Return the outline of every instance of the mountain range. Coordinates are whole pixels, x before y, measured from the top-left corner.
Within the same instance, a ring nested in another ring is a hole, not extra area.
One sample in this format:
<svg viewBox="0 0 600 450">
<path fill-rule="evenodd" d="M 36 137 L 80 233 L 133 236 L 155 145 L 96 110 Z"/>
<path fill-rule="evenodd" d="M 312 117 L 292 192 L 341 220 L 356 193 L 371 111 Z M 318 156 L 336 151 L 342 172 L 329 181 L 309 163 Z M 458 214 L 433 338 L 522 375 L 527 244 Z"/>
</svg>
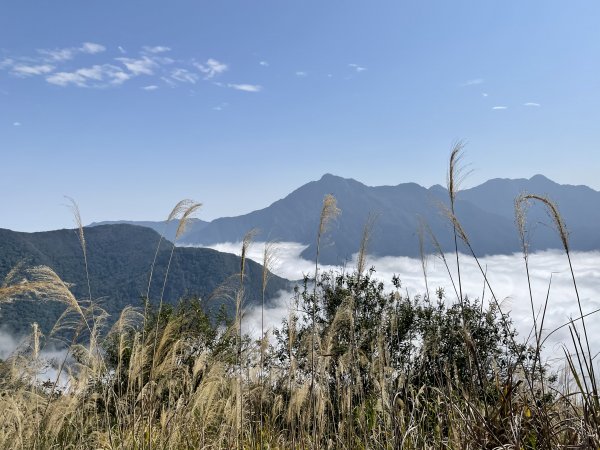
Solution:
<svg viewBox="0 0 600 450">
<path fill-rule="evenodd" d="M 113 321 L 126 305 L 142 306 L 142 298 L 146 293 L 150 269 L 160 238 L 158 233 L 146 227 L 119 224 L 84 228 L 91 290 L 94 302 L 106 310 Z M 0 281 L 20 262 L 25 267 L 44 265 L 51 267 L 63 280 L 71 285 L 71 290 L 78 299 L 88 299 L 85 265 L 77 230 L 62 230 L 32 233 L 24 233 L 0 229 Z M 207 301 L 208 309 L 216 309 L 223 303 L 230 312 L 233 308 L 232 299 L 222 295 L 211 297 L 222 285 L 236 287 L 239 282 L 240 258 L 234 255 L 204 248 L 175 248 L 165 288 L 164 297 L 166 303 L 173 304 L 185 297 L 199 297 Z M 60 303 L 20 299 L 16 301 L 0 304 L 0 327 L 14 335 L 21 335 L 30 332 L 30 323 L 38 322 L 44 333 L 48 332 L 65 309 Z M 160 296 L 172 247 L 170 242 L 163 240 L 158 251 L 149 298 L 156 303 Z M 262 266 L 248 259 L 246 266 L 245 294 L 248 304 L 256 304 L 261 297 Z M 266 297 L 273 298 L 278 291 L 289 287 L 288 281 L 273 275 L 267 286 Z"/>
<path fill-rule="evenodd" d="M 371 254 L 379 256 L 418 256 L 420 249 L 417 234 L 421 220 L 429 226 L 444 251 L 451 251 L 454 247 L 452 228 L 440 205 L 448 205 L 448 191 L 441 184 L 426 188 L 414 183 L 405 183 L 392 186 L 368 186 L 355 180 L 327 174 L 320 179 L 306 184 L 265 208 L 240 216 L 219 218 L 209 222 L 196 220 L 177 243 L 181 245 L 210 245 L 223 242 L 238 242 L 249 229 L 259 228 L 257 239 L 299 242 L 308 246 L 301 256 L 312 260 L 315 255 L 315 243 L 323 196 L 333 193 L 342 212 L 338 219 L 332 224 L 321 249 L 321 262 L 337 264 L 347 262 L 358 249 L 364 227 L 370 215 L 376 216 L 369 248 Z M 571 247 L 575 250 L 600 250 L 600 234 L 597 227 L 600 222 L 600 193 L 586 186 L 560 185 L 540 174 L 527 179 L 493 179 L 475 187 L 459 191 L 456 198 L 456 214 L 466 232 L 477 255 L 496 254 L 508 254 L 521 251 L 514 217 L 514 200 L 522 192 L 546 195 L 557 204 L 569 231 Z M 540 204 L 531 204 L 528 215 L 528 234 L 531 251 L 560 248 L 561 243 L 545 210 Z M 161 232 L 166 228 L 164 222 L 129 222 L 149 227 Z M 172 223 L 167 230 L 167 236 L 173 238 L 176 223 Z M 425 251 L 432 252 L 434 248 L 426 238 Z"/>
</svg>

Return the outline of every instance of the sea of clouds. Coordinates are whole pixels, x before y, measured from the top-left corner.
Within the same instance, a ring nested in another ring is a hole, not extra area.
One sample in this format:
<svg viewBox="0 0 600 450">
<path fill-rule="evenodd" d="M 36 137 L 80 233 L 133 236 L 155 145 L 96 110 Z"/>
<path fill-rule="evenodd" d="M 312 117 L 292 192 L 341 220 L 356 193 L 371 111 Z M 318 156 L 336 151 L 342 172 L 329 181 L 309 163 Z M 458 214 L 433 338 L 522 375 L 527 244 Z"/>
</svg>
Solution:
<svg viewBox="0 0 600 450">
<path fill-rule="evenodd" d="M 548 303 L 543 334 L 544 338 L 553 330 L 580 316 L 579 310 L 567 258 L 563 252 L 551 250 L 530 254 L 529 269 L 535 312 L 539 313 L 548 295 Z M 516 328 L 523 339 L 530 335 L 533 323 L 531 305 L 523 254 L 483 256 L 479 261 L 504 312 L 509 312 Z M 367 267 L 374 267 L 376 276 L 391 290 L 392 275 L 398 275 L 402 283 L 402 291 L 412 296 L 426 293 L 421 260 L 407 257 L 369 257 Z M 573 252 L 571 257 L 584 315 L 600 309 L 600 251 L 588 252 Z M 275 245 L 276 261 L 273 272 L 282 277 L 292 280 L 302 279 L 304 275 L 314 276 L 315 263 L 301 258 L 300 254 L 307 247 L 297 243 L 283 242 Z M 484 278 L 474 258 L 460 254 L 460 265 L 463 293 L 472 298 L 484 299 L 485 304 L 491 301 L 490 290 L 484 287 Z M 455 302 L 456 298 L 446 267 L 438 256 L 430 255 L 426 257 L 428 286 L 432 298 L 438 286 L 445 290 L 447 302 Z M 563 347 L 571 348 L 569 329 L 565 326 L 551 335 L 546 341 L 544 354 L 550 363 L 564 360 Z M 290 292 L 281 292 L 265 312 L 266 327 L 278 326 L 288 314 L 292 296 Z M 594 353 L 600 351 L 600 312 L 586 317 L 586 324 Z M 259 334 L 261 319 L 260 307 L 247 310 L 245 320 L 249 331 L 253 334 Z M 265 242 L 256 242 L 249 248 L 248 257 L 257 262 L 262 263 Z M 210 247 L 217 250 L 236 254 L 240 253 L 241 243 L 222 243 Z M 321 265 L 319 270 L 353 270 L 356 265 L 356 255 L 344 267 Z M 456 282 L 456 264 L 454 255 L 445 255 Z"/>
<path fill-rule="evenodd" d="M 530 279 L 536 313 L 542 308 L 548 294 L 548 302 L 543 337 L 547 336 L 551 331 L 580 316 L 567 258 L 562 251 L 544 251 L 530 255 Z M 522 254 L 486 256 L 480 259 L 480 263 L 486 272 L 489 282 L 504 312 L 509 312 L 516 328 L 523 339 L 530 335 L 533 321 L 524 261 Z M 392 277 L 398 275 L 402 283 L 402 291 L 412 296 L 426 293 L 421 260 L 407 257 L 368 257 L 367 267 L 374 267 L 376 275 L 390 290 Z M 600 309 L 600 252 L 574 252 L 571 257 L 584 314 Z M 306 246 L 297 243 L 283 242 L 274 245 L 276 260 L 272 270 L 276 275 L 292 280 L 301 280 L 305 275 L 314 276 L 315 263 L 299 256 Z M 484 279 L 474 259 L 466 255 L 459 255 L 463 293 L 472 298 L 484 298 L 485 304 L 491 300 L 489 289 L 484 287 Z M 456 297 L 445 266 L 438 257 L 431 255 L 426 257 L 429 293 L 433 298 L 438 287 L 444 288 L 447 302 L 456 302 Z M 264 312 L 265 328 L 277 327 L 288 314 L 292 300 L 292 292 L 280 292 L 276 298 L 270 299 L 269 306 Z M 569 329 L 565 326 L 552 334 L 546 341 L 544 353 L 549 362 L 563 361 L 564 357 L 563 347 L 571 348 Z M 260 308 L 250 306 L 245 313 L 245 331 L 255 336 L 260 335 L 261 313 Z M 600 351 L 600 312 L 587 317 L 586 322 L 594 353 Z M 23 345 L 23 341 L 18 341 L 0 329 L 0 359 L 6 359 Z M 265 242 L 254 242 L 248 251 L 248 258 L 262 264 Z M 240 253 L 241 243 L 221 243 L 210 247 L 220 251 L 236 254 Z M 356 256 L 343 267 L 320 265 L 319 270 L 352 271 L 356 265 Z M 456 263 L 453 255 L 446 255 L 451 270 L 456 281 Z M 61 356 L 50 349 L 43 356 L 54 359 Z M 42 378 L 47 379 L 55 375 L 51 369 Z"/>
</svg>

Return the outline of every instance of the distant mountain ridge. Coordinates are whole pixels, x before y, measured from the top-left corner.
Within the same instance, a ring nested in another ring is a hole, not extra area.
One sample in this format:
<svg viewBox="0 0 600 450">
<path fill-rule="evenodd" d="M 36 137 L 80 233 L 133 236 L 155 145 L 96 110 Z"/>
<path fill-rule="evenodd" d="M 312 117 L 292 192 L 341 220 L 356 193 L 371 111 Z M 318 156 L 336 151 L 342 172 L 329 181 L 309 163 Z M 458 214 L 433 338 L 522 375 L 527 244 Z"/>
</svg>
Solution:
<svg viewBox="0 0 600 450">
<path fill-rule="evenodd" d="M 344 263 L 358 250 L 364 225 L 370 214 L 376 214 L 377 218 L 369 248 L 371 253 L 380 256 L 417 256 L 419 252 L 417 232 L 421 220 L 428 224 L 444 251 L 452 250 L 454 244 L 449 222 L 442 212 L 440 206 L 449 204 L 447 189 L 439 185 L 426 188 L 414 183 L 371 187 L 352 179 L 325 174 L 321 179 L 307 183 L 266 208 L 236 217 L 226 217 L 192 225 L 181 239 L 181 244 L 196 245 L 210 245 L 222 242 L 237 242 L 251 227 L 260 229 L 257 239 L 299 242 L 309 246 L 302 255 L 311 260 L 315 254 L 315 242 L 322 200 L 325 194 L 334 194 L 343 213 L 332 226 L 321 254 L 323 263 Z M 574 250 L 600 250 L 600 235 L 597 225 L 600 221 L 600 193 L 586 186 L 560 185 L 541 175 L 536 175 L 528 179 L 492 179 L 478 186 L 460 191 L 457 196 L 456 213 L 477 254 L 506 254 L 519 251 L 520 247 L 514 220 L 514 198 L 522 192 L 546 195 L 556 202 L 571 233 L 571 245 Z M 543 208 L 539 205 L 532 205 L 529 212 L 531 250 L 557 248 L 561 245 Z M 428 243 L 425 251 L 433 251 L 433 247 Z M 165 227 L 154 222 L 153 228 Z"/>
<path fill-rule="evenodd" d="M 85 227 L 86 243 L 92 295 L 96 303 L 106 310 L 114 320 L 126 305 L 141 306 L 141 298 L 146 292 L 150 267 L 154 257 L 160 236 L 154 231 L 148 228 L 123 224 Z M 33 233 L 21 233 L 0 228 L 0 283 L 9 271 L 20 262 L 25 262 L 25 267 L 48 265 L 66 282 L 72 284 L 72 291 L 78 299 L 88 299 L 83 257 L 76 230 L 62 230 Z M 187 296 L 198 296 L 205 300 L 218 288 L 229 280 L 235 284 L 239 279 L 236 275 L 240 269 L 240 258 L 234 255 L 203 248 L 177 248 L 174 253 L 165 289 L 164 298 L 166 303 L 174 303 Z M 18 335 L 28 333 L 32 322 L 38 322 L 45 333 L 52 327 L 64 309 L 60 304 L 50 302 L 41 304 L 37 301 L 22 300 L 11 303 L 0 303 L 0 327 Z M 157 257 L 150 294 L 150 300 L 157 303 L 162 288 L 172 244 L 163 240 Z M 261 297 L 262 266 L 252 261 L 247 261 L 245 291 L 248 304 L 257 303 Z M 288 281 L 274 275 L 270 280 L 267 289 L 267 298 L 273 298 L 278 291 L 289 287 Z M 221 295 L 208 304 L 212 310 L 224 302 L 232 311 L 232 302 Z"/>
<path fill-rule="evenodd" d="M 178 222 L 174 220 L 167 223 L 164 221 L 136 221 L 118 220 L 116 221 L 109 221 L 93 222 L 88 226 L 93 227 L 103 225 L 133 225 L 140 226 L 152 229 L 169 241 L 174 241 L 178 225 Z M 196 231 L 200 231 L 210 223 L 196 218 L 189 218 L 187 226 L 189 230 L 192 228 Z"/>
</svg>

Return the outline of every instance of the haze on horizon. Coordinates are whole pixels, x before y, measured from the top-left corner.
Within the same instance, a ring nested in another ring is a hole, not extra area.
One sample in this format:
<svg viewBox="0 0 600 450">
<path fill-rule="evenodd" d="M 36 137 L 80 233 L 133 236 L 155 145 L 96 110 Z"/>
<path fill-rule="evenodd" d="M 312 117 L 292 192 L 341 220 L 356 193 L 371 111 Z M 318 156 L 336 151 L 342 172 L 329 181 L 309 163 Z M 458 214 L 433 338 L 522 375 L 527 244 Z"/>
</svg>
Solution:
<svg viewBox="0 0 600 450">
<path fill-rule="evenodd" d="M 584 184 L 600 190 L 597 173 L 600 163 L 598 118 L 600 58 L 600 4 L 590 1 L 569 5 L 556 1 L 486 3 L 469 1 L 414 3 L 385 0 L 376 4 L 356 1 L 257 2 L 119 2 L 112 0 L 87 4 L 71 0 L 56 3 L 4 2 L 0 7 L 0 142 L 3 157 L 0 186 L 5 193 L 0 214 L 0 227 L 23 231 L 47 230 L 74 226 L 63 196 L 68 194 L 78 200 L 85 222 L 120 219 L 160 221 L 180 198 L 192 197 L 206 204 L 198 217 L 206 220 L 245 213 L 266 206 L 305 183 L 329 172 L 374 186 L 413 182 L 426 186 L 444 183 L 449 148 L 457 138 L 468 141 L 466 160 L 474 170 L 464 186 L 473 186 L 491 178 L 528 178 L 539 172 L 559 183 Z"/>
</svg>

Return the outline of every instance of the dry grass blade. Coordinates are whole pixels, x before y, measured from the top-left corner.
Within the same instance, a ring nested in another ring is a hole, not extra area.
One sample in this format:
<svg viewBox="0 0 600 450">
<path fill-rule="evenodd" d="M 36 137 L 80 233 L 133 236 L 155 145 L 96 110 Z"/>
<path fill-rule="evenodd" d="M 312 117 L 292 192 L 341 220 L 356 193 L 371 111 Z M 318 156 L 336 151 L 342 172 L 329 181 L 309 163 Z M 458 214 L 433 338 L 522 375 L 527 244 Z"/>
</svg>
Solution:
<svg viewBox="0 0 600 450">
<path fill-rule="evenodd" d="M 0 287 L 0 302 L 9 302 L 16 298 L 25 296 L 61 302 L 84 317 L 83 310 L 65 282 L 50 268 L 46 266 L 37 266 L 24 271 L 27 278 L 23 278 L 20 282 L 12 284 L 6 284 Z M 12 280 L 16 277 L 16 273 L 11 276 Z"/>
<path fill-rule="evenodd" d="M 65 196 L 70 203 L 69 207 L 73 215 L 77 228 L 78 236 L 83 255 L 84 261 L 84 265 L 86 277 L 88 292 L 88 301 L 92 302 L 91 286 L 88 265 L 87 248 L 84 230 L 83 223 L 78 205 L 72 197 Z"/>
<path fill-rule="evenodd" d="M 446 216 L 452 225 L 456 232 L 458 237 L 468 246 L 470 242 L 467 234 L 460 222 L 456 216 L 453 211 L 446 206 L 441 203 L 440 208 L 442 209 L 442 213 Z"/>
<path fill-rule="evenodd" d="M 534 194 L 526 194 L 522 196 L 526 200 L 534 200 L 542 203 L 545 207 L 555 227 L 563 246 L 568 262 L 571 276 L 581 319 L 584 337 L 584 341 L 587 353 L 582 350 L 581 360 L 585 367 L 585 373 L 583 374 L 584 384 L 585 384 L 586 375 L 589 379 L 592 387 L 591 392 L 595 399 L 593 403 L 596 407 L 595 414 L 600 415 L 600 402 L 594 365 L 585 319 L 586 315 L 584 313 L 571 258 L 569 240 L 569 234 L 566 226 L 556 204 L 546 196 Z"/>
<path fill-rule="evenodd" d="M 544 196 L 533 194 L 523 194 L 521 202 L 528 200 L 535 200 L 541 202 L 546 208 L 554 224 L 566 252 L 570 251 L 569 242 L 569 234 L 561 214 L 560 213 L 556 204 L 546 196 Z"/>
<path fill-rule="evenodd" d="M 454 145 L 450 155 L 449 166 L 447 177 L 447 186 L 450 202 L 450 217 L 453 224 L 454 232 L 454 241 L 457 270 L 457 275 L 459 290 L 460 302 L 463 302 L 462 282 L 459 257 L 457 237 L 457 233 L 460 233 L 462 241 L 466 241 L 466 235 L 462 229 L 457 229 L 457 224 L 455 206 L 456 196 L 462 182 L 468 174 L 464 172 L 464 165 L 462 164 L 463 154 L 463 150 L 465 145 L 463 141 L 458 141 Z"/>
<path fill-rule="evenodd" d="M 193 202 L 185 205 L 188 207 L 184 209 L 182 214 L 176 231 L 175 240 L 177 240 L 185 231 L 188 224 L 190 218 L 201 208 L 202 204 L 200 203 Z"/>
<path fill-rule="evenodd" d="M 247 232 L 244 236 L 242 240 L 240 268 L 240 277 L 242 283 L 245 272 L 247 253 L 254 239 L 258 233 L 258 229 L 254 228 Z"/>
<path fill-rule="evenodd" d="M 168 222 L 172 220 L 178 219 L 192 206 L 197 203 L 191 199 L 183 199 L 177 203 L 168 216 L 166 220 Z"/>
<path fill-rule="evenodd" d="M 515 221 L 521 244 L 523 253 L 526 257 L 528 255 L 529 245 L 527 238 L 527 215 L 530 205 L 530 198 L 524 193 L 520 193 L 515 199 L 514 205 L 515 217 Z"/>
<path fill-rule="evenodd" d="M 427 298 L 430 298 L 428 281 L 427 272 L 427 256 L 425 250 L 425 229 L 426 225 L 422 217 L 419 217 L 419 226 L 417 231 L 419 244 L 419 253 L 421 262 L 421 266 L 423 274 L 425 285 Z"/>
<path fill-rule="evenodd" d="M 357 260 L 357 270 L 359 277 L 365 271 L 366 267 L 367 256 L 368 248 L 371 238 L 374 227 L 378 216 L 372 213 L 370 213 L 364 226 L 360 245 Z"/>
<path fill-rule="evenodd" d="M 319 226 L 319 235 L 322 235 L 327 229 L 328 224 L 338 216 L 342 212 L 337 206 L 337 201 L 335 197 L 331 194 L 327 194 L 324 198 L 320 217 Z"/>
<path fill-rule="evenodd" d="M 70 209 L 73 215 L 78 231 L 78 235 L 82 249 L 84 253 L 84 257 L 87 257 L 85 237 L 83 228 L 83 224 L 81 216 L 79 207 L 75 200 L 68 196 L 64 196 L 69 202 L 68 208 Z"/>
<path fill-rule="evenodd" d="M 470 171 L 465 171 L 464 166 L 462 163 L 464 155 L 463 151 L 466 144 L 464 141 L 460 140 L 453 145 L 449 160 L 449 167 L 447 175 L 447 187 L 452 205 L 454 204 L 457 194 L 464 179 L 469 175 Z"/>
<path fill-rule="evenodd" d="M 16 277 L 20 275 L 23 269 L 25 263 L 24 261 L 20 261 L 8 272 L 4 279 L 1 287 L 5 287 L 14 282 Z"/>
<path fill-rule="evenodd" d="M 277 256 L 277 250 L 275 242 L 269 241 L 271 242 L 266 242 L 264 247 L 262 264 L 263 268 L 262 273 L 262 290 L 264 294 L 269 280 L 273 275 L 273 270 L 277 264 L 278 261 Z"/>
<path fill-rule="evenodd" d="M 442 261 L 447 272 L 457 298 L 460 302 L 460 297 L 453 277 L 447 260 L 444 252 L 440 243 L 435 234 L 431 228 L 426 222 L 422 222 L 423 226 L 429 237 L 439 257 Z"/>
</svg>

